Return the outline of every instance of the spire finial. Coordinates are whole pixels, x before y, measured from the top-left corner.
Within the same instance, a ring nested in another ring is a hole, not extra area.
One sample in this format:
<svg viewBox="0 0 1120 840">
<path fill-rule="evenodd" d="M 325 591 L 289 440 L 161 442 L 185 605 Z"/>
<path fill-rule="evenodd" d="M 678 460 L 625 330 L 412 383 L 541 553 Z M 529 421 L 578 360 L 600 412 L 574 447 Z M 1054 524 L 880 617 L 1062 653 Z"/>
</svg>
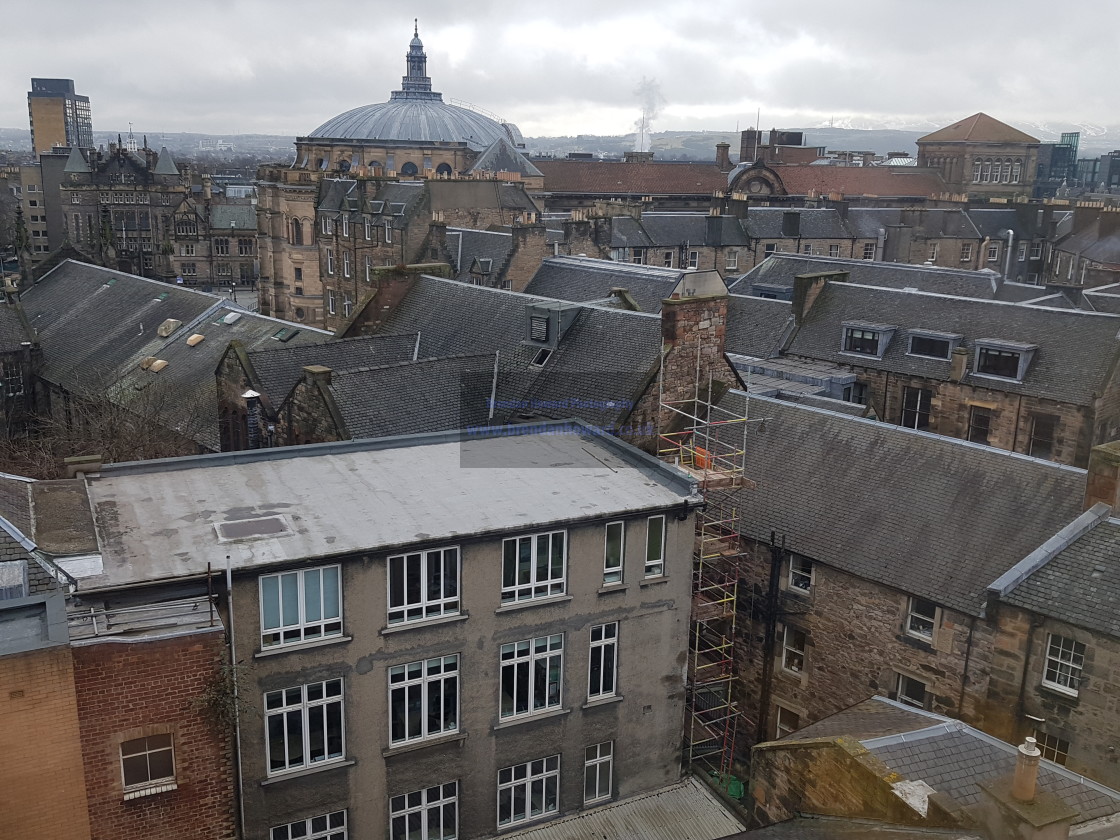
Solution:
<svg viewBox="0 0 1120 840">
<path fill-rule="evenodd" d="M 414 18 L 414 37 L 418 37 L 418 18 Z"/>
</svg>

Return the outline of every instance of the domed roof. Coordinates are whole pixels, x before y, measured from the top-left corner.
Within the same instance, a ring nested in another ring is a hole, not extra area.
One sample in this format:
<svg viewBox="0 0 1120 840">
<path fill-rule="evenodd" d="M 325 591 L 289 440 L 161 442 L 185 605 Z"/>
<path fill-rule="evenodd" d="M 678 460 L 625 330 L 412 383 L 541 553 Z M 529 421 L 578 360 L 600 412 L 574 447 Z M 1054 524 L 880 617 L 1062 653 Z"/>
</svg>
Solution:
<svg viewBox="0 0 1120 840">
<path fill-rule="evenodd" d="M 505 125 L 472 110 L 444 103 L 441 93 L 432 90 L 431 81 L 426 74 L 426 56 L 416 30 L 406 57 L 407 74 L 402 78 L 402 90 L 392 92 L 389 102 L 368 105 L 353 109 L 332 118 L 311 132 L 308 138 L 394 142 L 427 142 L 466 143 L 471 149 L 482 150 L 501 139 L 516 143 L 521 140 L 515 126 L 512 133 Z"/>
</svg>

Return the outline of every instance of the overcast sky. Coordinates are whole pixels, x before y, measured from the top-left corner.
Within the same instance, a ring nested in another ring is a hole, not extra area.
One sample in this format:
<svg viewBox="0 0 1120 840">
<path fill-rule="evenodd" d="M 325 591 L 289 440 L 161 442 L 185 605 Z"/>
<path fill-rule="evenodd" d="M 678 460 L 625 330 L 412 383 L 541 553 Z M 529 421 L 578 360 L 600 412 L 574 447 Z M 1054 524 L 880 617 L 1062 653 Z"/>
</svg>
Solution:
<svg viewBox="0 0 1120 840">
<path fill-rule="evenodd" d="M 1120 123 L 1120 87 L 1115 85 L 1120 2 L 1085 0 L 1056 4 L 1050 0 L 943 0 L 903 3 L 896 0 L 700 3 L 651 1 L 629 4 L 574 0 L 548 4 L 450 0 L 396 4 L 293 0 L 192 0 L 182 3 L 123 0 L 9 0 L 4 5 L 0 127 L 27 128 L 26 94 L 32 76 L 74 78 L 78 92 L 90 97 L 95 131 L 126 129 L 130 120 L 139 132 L 267 133 L 303 136 L 340 111 L 384 100 L 399 86 L 414 15 L 418 15 L 434 89 L 515 122 L 526 136 L 632 132 L 641 112 L 640 88 L 663 100 L 651 129 L 735 130 L 753 124 L 760 108 L 762 128 L 889 121 L 893 127 L 938 126 L 980 110 L 1023 127 L 1062 122 L 1091 126 Z"/>
</svg>

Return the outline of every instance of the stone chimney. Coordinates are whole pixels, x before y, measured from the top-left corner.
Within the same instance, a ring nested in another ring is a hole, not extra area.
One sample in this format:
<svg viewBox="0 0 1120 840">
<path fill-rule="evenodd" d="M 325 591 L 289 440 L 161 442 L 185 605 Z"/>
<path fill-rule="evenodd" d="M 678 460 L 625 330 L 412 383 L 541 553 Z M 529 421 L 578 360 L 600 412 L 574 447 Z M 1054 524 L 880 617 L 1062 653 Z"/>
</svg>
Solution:
<svg viewBox="0 0 1120 840">
<path fill-rule="evenodd" d="M 729 154 L 730 144 L 726 142 L 720 142 L 716 144 L 716 162 L 718 167 L 721 172 L 729 172 L 733 167 Z"/>
<path fill-rule="evenodd" d="M 848 272 L 824 272 L 799 275 L 794 278 L 792 308 L 796 325 L 800 326 L 821 292 L 829 282 L 846 282 L 848 278 Z"/>
<path fill-rule="evenodd" d="M 212 177 L 208 174 L 202 174 L 202 196 L 203 200 L 208 202 L 212 200 Z"/>
<path fill-rule="evenodd" d="M 1028 738 L 1018 749 L 1016 766 L 1012 777 L 980 783 L 979 787 L 984 795 L 977 806 L 979 815 L 990 836 L 1012 840 L 1068 840 L 1070 827 L 1079 813 L 1058 796 L 1038 789 L 1037 783 L 1040 755 L 1034 738 Z"/>
<path fill-rule="evenodd" d="M 1120 509 L 1120 440 L 1093 447 L 1090 453 L 1086 482 L 1084 505 L 1086 511 L 1099 501 L 1110 506 L 1114 512 Z"/>
<path fill-rule="evenodd" d="M 690 272 L 679 281 L 668 299 L 662 301 L 661 321 L 663 350 L 662 375 L 662 389 L 666 402 L 692 399 L 698 390 L 706 390 L 710 375 L 721 391 L 734 380 L 724 358 L 728 303 L 727 287 L 716 271 Z M 671 412 L 663 412 L 660 418 L 662 429 L 671 421 Z"/>
<path fill-rule="evenodd" d="M 328 386 L 332 383 L 332 369 L 321 365 L 307 365 L 302 368 L 303 378 L 309 384 L 318 382 Z"/>
<path fill-rule="evenodd" d="M 510 289 L 516 292 L 523 292 L 545 258 L 551 255 L 544 224 L 534 219 L 532 222 L 512 225 L 512 250 L 507 262 L 503 279 Z"/>
<path fill-rule="evenodd" d="M 951 355 L 951 364 L 949 376 L 950 381 L 956 383 L 961 382 L 968 372 L 968 364 L 969 352 L 966 348 L 960 347 L 955 347 Z"/>
</svg>

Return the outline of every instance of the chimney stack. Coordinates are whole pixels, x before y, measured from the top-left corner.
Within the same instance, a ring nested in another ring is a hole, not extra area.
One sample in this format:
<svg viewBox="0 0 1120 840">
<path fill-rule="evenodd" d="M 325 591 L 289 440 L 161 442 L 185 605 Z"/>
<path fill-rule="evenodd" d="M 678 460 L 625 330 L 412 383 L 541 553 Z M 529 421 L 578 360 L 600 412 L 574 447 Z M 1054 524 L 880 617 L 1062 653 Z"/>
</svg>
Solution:
<svg viewBox="0 0 1120 840">
<path fill-rule="evenodd" d="M 966 375 L 968 370 L 968 358 L 969 354 L 967 349 L 962 347 L 955 347 L 951 355 L 951 364 L 949 378 L 951 382 L 957 383 L 961 382 Z"/>
<path fill-rule="evenodd" d="M 1087 510 L 1097 503 L 1102 502 L 1112 508 L 1114 512 L 1120 509 L 1120 440 L 1096 446 L 1091 449 L 1086 479 L 1084 509 Z"/>
<path fill-rule="evenodd" d="M 1038 770 L 1041 753 L 1037 746 L 1036 738 L 1027 737 L 1024 743 L 1018 747 L 1018 752 L 1011 791 L 1013 797 L 1019 801 L 1029 803 L 1034 801 L 1037 791 L 1037 782 Z"/>
<path fill-rule="evenodd" d="M 718 167 L 721 172 L 729 172 L 733 168 L 729 154 L 730 144 L 726 142 L 720 142 L 716 144 L 716 162 Z"/>
</svg>

